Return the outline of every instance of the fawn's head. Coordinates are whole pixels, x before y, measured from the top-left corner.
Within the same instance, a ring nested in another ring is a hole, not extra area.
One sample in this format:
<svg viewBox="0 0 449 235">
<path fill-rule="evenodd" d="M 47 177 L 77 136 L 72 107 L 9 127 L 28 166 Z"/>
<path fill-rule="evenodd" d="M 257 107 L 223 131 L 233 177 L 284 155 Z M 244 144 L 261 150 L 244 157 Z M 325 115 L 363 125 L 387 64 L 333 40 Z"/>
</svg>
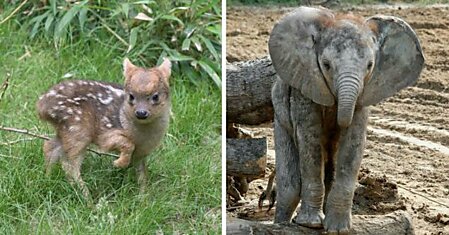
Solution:
<svg viewBox="0 0 449 235">
<path fill-rule="evenodd" d="M 148 123 L 155 118 L 160 116 L 170 109 L 169 79 L 171 72 L 171 63 L 168 59 L 164 59 L 163 63 L 160 66 L 148 69 L 133 65 L 126 57 L 123 64 L 124 68 L 125 84 L 124 88 L 125 92 L 124 113 L 130 119 L 140 123 Z"/>
</svg>

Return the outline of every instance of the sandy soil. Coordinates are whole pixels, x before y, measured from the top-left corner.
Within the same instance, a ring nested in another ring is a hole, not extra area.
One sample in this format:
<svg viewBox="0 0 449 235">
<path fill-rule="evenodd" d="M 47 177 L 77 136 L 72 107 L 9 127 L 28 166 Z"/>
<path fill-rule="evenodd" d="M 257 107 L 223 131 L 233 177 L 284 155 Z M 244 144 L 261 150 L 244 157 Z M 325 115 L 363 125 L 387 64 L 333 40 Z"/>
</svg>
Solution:
<svg viewBox="0 0 449 235">
<path fill-rule="evenodd" d="M 416 31 L 422 44 L 426 59 L 426 66 L 418 83 L 413 87 L 404 90 L 395 96 L 372 108 L 366 148 L 359 178 L 362 186 L 355 192 L 360 202 L 353 207 L 353 214 L 381 214 L 403 209 L 407 210 L 412 216 L 417 234 L 449 234 L 449 59 L 449 10 L 448 6 L 430 7 L 393 7 L 368 7 L 337 10 L 343 12 L 351 12 L 365 16 L 380 14 L 398 16 L 407 21 Z M 243 61 L 262 57 L 267 54 L 267 40 L 274 23 L 283 15 L 291 10 L 287 8 L 258 8 L 241 7 L 227 9 L 227 62 Z M 260 211 L 257 207 L 258 196 L 267 183 L 265 179 L 252 182 L 244 206 L 228 213 L 247 219 L 272 221 L 274 209 L 267 213 L 265 208 Z M 257 136 L 269 136 L 269 160 L 267 174 L 274 168 L 273 134 L 270 123 L 260 127 L 243 127 Z"/>
</svg>

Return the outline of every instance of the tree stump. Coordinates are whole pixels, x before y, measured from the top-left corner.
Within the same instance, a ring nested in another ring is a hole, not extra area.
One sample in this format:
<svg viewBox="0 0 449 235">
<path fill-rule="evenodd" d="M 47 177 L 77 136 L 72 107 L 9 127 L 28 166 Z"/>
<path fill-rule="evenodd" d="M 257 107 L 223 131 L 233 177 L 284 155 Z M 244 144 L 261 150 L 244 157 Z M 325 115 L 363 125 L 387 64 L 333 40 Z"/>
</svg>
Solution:
<svg viewBox="0 0 449 235">
<path fill-rule="evenodd" d="M 266 160 L 267 145 L 266 138 L 261 138 L 257 139 L 226 139 L 226 174 L 232 176 L 244 177 L 252 179 L 255 179 L 264 177 L 266 165 Z"/>
<path fill-rule="evenodd" d="M 255 125 L 274 120 L 273 119 L 273 109 L 271 99 L 271 92 L 272 86 L 277 76 L 271 61 L 267 56 L 263 58 L 251 61 L 228 64 L 226 70 L 226 104 L 227 108 L 226 112 L 227 118 L 227 123 L 234 123 Z"/>
</svg>

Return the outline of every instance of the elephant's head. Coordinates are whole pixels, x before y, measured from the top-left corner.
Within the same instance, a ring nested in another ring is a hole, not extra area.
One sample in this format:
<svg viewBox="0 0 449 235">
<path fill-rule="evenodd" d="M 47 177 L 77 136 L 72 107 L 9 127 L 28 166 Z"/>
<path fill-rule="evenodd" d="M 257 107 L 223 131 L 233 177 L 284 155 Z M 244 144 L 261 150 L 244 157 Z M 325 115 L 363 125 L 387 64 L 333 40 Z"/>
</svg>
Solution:
<svg viewBox="0 0 449 235">
<path fill-rule="evenodd" d="M 333 106 L 336 101 L 338 109 L 337 120 L 339 126 L 346 127 L 351 124 L 354 111 L 356 106 L 368 106 L 379 102 L 383 99 L 391 96 L 398 91 L 416 82 L 423 68 L 424 59 L 420 45 L 415 33 L 407 23 L 397 17 L 377 16 L 365 19 L 350 15 L 335 15 L 327 9 L 301 7 L 285 17 L 274 27 L 269 40 L 269 50 L 273 65 L 280 78 L 291 86 L 300 90 L 302 94 L 311 99 L 316 103 L 327 106 Z"/>
</svg>

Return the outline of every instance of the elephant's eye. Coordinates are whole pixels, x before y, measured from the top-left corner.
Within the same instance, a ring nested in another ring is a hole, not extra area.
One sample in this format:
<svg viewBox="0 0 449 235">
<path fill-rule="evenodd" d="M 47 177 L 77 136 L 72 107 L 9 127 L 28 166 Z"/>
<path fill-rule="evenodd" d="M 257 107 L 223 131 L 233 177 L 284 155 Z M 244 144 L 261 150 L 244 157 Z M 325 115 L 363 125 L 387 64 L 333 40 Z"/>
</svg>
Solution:
<svg viewBox="0 0 449 235">
<path fill-rule="evenodd" d="M 371 70 L 372 66 L 373 66 L 373 62 L 371 61 L 369 61 L 367 66 L 367 70 Z"/>
<path fill-rule="evenodd" d="M 330 62 L 327 60 L 323 60 L 323 65 L 325 69 L 326 70 L 330 70 Z"/>
</svg>

